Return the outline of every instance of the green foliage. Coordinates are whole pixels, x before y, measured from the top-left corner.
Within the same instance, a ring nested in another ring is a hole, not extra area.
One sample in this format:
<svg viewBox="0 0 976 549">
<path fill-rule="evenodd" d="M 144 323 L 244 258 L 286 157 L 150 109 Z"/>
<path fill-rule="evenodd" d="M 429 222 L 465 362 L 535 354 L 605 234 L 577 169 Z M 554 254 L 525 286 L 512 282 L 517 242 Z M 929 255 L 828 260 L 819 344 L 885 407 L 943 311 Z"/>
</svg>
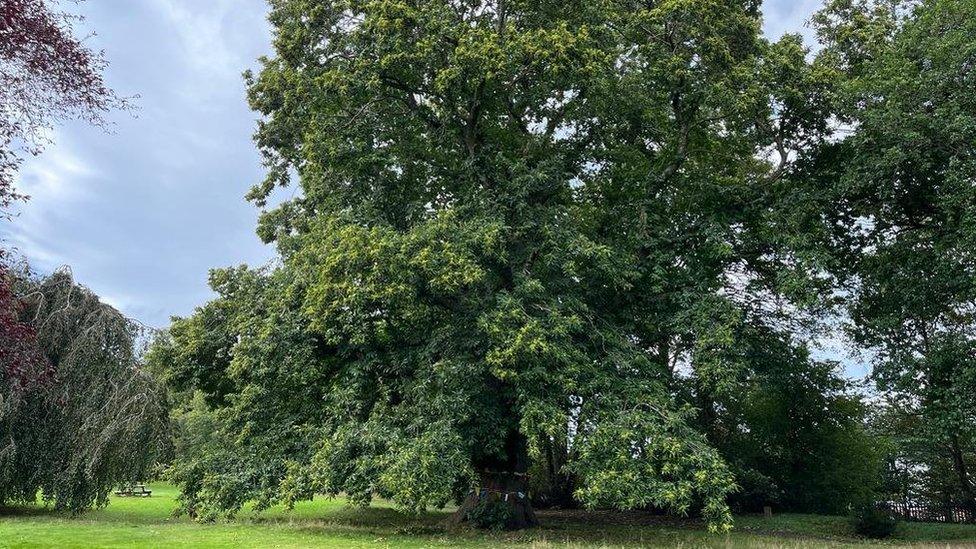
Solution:
<svg viewBox="0 0 976 549">
<path fill-rule="evenodd" d="M 399 506 L 419 512 L 429 508 L 443 508 L 454 495 L 457 471 L 463 471 L 469 463 L 463 442 L 458 435 L 448 424 L 430 426 L 421 436 L 403 441 L 395 451 L 388 453 L 389 464 L 382 464 L 383 472 L 379 482 L 379 492 L 385 494 Z"/>
<path fill-rule="evenodd" d="M 767 504 L 783 510 L 837 514 L 846 514 L 850 506 L 868 499 L 877 488 L 881 478 L 881 455 L 877 448 L 878 440 L 867 429 L 866 407 L 850 384 L 837 374 L 836 364 L 812 361 L 804 353 L 784 348 L 767 341 L 761 366 L 742 385 L 742 391 L 718 401 L 722 411 L 717 414 L 716 445 L 731 464 L 742 488 L 731 500 L 743 510 L 758 512 Z"/>
<path fill-rule="evenodd" d="M 274 0 L 271 9 L 275 51 L 248 80 L 250 105 L 263 116 L 256 135 L 269 175 L 248 197 L 264 208 L 276 186 L 297 184 L 302 192 L 262 214 L 257 232 L 278 247 L 282 261 L 270 270 L 215 270 L 210 283 L 219 296 L 187 319 L 177 319 L 151 355 L 176 392 L 193 395 L 202 421 L 185 424 L 186 452 L 172 466 L 186 509 L 205 517 L 235 512 L 248 500 L 264 505 L 343 493 L 360 505 L 381 494 L 414 511 L 460 497 L 483 471 L 523 472 L 559 447 L 558 472 L 577 476 L 576 496 L 588 505 L 631 509 L 650 505 L 681 514 L 701 510 L 714 531 L 732 526 L 726 496 L 736 484 L 716 445 L 721 408 L 762 363 L 756 352 L 768 341 L 789 341 L 786 329 L 807 326 L 826 281 L 817 255 L 797 253 L 795 201 L 784 177 L 797 153 L 827 136 L 833 66 L 807 63 L 799 37 L 788 36 L 773 45 L 762 39 L 757 1 L 693 0 L 679 2 L 365 1 Z"/>
<path fill-rule="evenodd" d="M 580 439 L 575 448 L 579 455 L 571 466 L 580 477 L 582 486 L 575 493 L 580 500 L 592 507 L 611 506 L 626 509 L 636 509 L 650 507 L 669 508 L 680 514 L 686 514 L 698 496 L 704 501 L 703 515 L 708 521 L 712 531 L 731 523 L 732 516 L 723 498 L 737 486 L 718 453 L 706 444 L 699 434 L 690 429 L 681 415 L 648 403 L 629 409 L 617 409 L 602 416 L 592 429 L 582 427 L 577 435 Z"/>
<path fill-rule="evenodd" d="M 33 502 L 39 497 L 57 509 L 78 512 L 108 503 L 108 495 L 119 483 L 142 479 L 165 450 L 168 433 L 166 405 L 160 385 L 139 365 L 138 342 L 142 329 L 111 307 L 100 302 L 97 296 L 74 282 L 68 271 L 59 271 L 46 278 L 24 275 L 14 284 L 25 305 L 21 316 L 36 331 L 37 343 L 52 367 L 51 375 L 27 386 L 3 376 L 0 386 L 0 504 Z"/>
<path fill-rule="evenodd" d="M 874 539 L 883 539 L 892 536 L 897 528 L 898 522 L 895 516 L 885 506 L 874 503 L 867 503 L 859 506 L 854 509 L 851 518 L 852 526 L 856 534 L 862 536 Z"/>
<path fill-rule="evenodd" d="M 201 309 L 199 316 L 175 321 L 166 335 L 157 339 L 146 359 L 152 369 L 168 380 L 176 404 L 176 460 L 168 474 L 184 488 L 181 498 L 183 510 L 201 518 L 212 519 L 240 508 L 244 502 L 253 500 L 263 508 L 282 498 L 308 497 L 310 486 L 290 484 L 286 495 L 278 491 L 283 479 L 293 474 L 294 462 L 309 465 L 320 441 L 329 402 L 322 399 L 330 384 L 322 379 L 332 371 L 335 363 L 318 352 L 318 341 L 304 329 L 305 323 L 299 311 L 282 307 L 287 301 L 283 273 L 270 276 L 243 268 L 215 271 L 210 278 L 220 297 Z M 208 323 L 200 323 L 201 316 L 210 319 Z M 215 368 L 216 359 L 225 369 Z"/>
<path fill-rule="evenodd" d="M 973 59 L 976 51 L 976 4 L 970 0 L 931 0 L 917 3 L 832 1 L 816 21 L 825 47 L 819 58 L 839 73 L 836 108 L 840 122 L 851 129 L 847 138 L 819 148 L 801 173 L 806 181 L 824 190 L 819 208 L 826 226 L 821 235 L 833 253 L 833 270 L 845 285 L 854 341 L 874 352 L 874 378 L 892 413 L 918 418 L 901 422 L 902 448 L 926 448 L 925 453 L 904 454 L 901 459 L 924 463 L 923 471 L 947 462 L 957 488 L 953 500 L 976 508 L 976 490 L 970 469 L 976 461 L 976 408 L 972 397 L 976 375 L 976 338 L 973 303 L 976 298 L 976 263 L 971 252 L 976 248 L 976 157 L 971 153 L 976 130 Z"/>
</svg>

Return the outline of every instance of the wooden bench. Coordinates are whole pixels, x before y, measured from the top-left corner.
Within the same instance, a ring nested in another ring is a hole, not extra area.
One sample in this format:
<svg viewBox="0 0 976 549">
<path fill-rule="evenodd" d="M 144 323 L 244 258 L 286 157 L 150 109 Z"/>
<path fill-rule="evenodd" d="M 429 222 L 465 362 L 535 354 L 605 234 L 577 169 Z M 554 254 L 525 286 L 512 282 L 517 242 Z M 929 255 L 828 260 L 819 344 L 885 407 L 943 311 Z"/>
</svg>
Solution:
<svg viewBox="0 0 976 549">
<path fill-rule="evenodd" d="M 123 487 L 116 491 L 115 490 L 115 495 L 121 497 L 151 497 L 152 491 L 147 489 L 145 484 L 138 483 L 140 484 L 130 484 Z"/>
</svg>

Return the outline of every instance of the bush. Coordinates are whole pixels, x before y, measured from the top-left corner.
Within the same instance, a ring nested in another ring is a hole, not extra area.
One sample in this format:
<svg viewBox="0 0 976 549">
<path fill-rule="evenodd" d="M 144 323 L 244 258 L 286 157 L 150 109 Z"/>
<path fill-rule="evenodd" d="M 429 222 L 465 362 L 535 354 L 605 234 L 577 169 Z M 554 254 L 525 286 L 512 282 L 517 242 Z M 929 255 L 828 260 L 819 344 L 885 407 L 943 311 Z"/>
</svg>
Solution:
<svg viewBox="0 0 976 549">
<path fill-rule="evenodd" d="M 740 468 L 734 472 L 740 489 L 728 497 L 730 504 L 736 512 L 745 513 L 758 513 L 763 511 L 764 506 L 780 507 L 782 492 L 773 480 L 769 477 L 752 468 Z"/>
<path fill-rule="evenodd" d="M 898 519 L 885 504 L 866 504 L 854 509 L 852 516 L 852 525 L 856 534 L 866 537 L 876 539 L 883 539 L 891 536 L 894 532 L 898 523 Z"/>
</svg>

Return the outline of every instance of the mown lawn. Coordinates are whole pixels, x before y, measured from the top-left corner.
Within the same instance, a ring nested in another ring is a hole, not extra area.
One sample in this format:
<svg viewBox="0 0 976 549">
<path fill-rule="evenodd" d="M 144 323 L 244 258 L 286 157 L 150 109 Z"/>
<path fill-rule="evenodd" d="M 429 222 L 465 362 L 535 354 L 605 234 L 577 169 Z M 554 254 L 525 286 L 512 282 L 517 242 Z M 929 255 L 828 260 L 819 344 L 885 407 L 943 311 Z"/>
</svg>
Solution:
<svg viewBox="0 0 976 549">
<path fill-rule="evenodd" d="M 0 547 L 50 547 L 69 548 L 92 547 L 198 547 L 202 548 L 235 547 L 286 548 L 311 547 L 632 547 L 842 547 L 866 543 L 851 536 L 845 518 L 804 515 L 778 515 L 771 519 L 749 516 L 738 517 L 736 531 L 728 535 L 709 535 L 694 521 L 671 520 L 634 513 L 542 512 L 543 527 L 520 533 L 484 533 L 466 529 L 449 531 L 443 525 L 447 513 L 432 513 L 419 517 L 403 514 L 382 505 L 365 510 L 350 508 L 341 500 L 318 499 L 301 504 L 292 512 L 277 508 L 258 514 L 247 511 L 234 520 L 205 525 L 172 516 L 176 491 L 170 486 L 154 485 L 152 498 L 114 498 L 108 507 L 75 519 L 36 507 L 5 510 L 0 517 Z M 902 524 L 896 538 L 886 544 L 920 547 L 976 546 L 976 526 Z"/>
</svg>

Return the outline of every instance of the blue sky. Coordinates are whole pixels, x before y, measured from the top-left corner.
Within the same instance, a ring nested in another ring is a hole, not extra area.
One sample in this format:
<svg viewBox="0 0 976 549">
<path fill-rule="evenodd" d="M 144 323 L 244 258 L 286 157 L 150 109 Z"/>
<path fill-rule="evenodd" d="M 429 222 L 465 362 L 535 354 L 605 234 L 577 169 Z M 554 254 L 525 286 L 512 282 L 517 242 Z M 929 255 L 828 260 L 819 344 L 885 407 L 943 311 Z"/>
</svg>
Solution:
<svg viewBox="0 0 976 549">
<path fill-rule="evenodd" d="M 18 248 L 40 272 L 70 264 L 76 278 L 128 315 L 156 328 L 166 326 L 171 315 L 186 315 L 211 296 L 206 281 L 209 268 L 245 263 L 261 264 L 273 256 L 254 234 L 258 211 L 242 197 L 263 174 L 259 158 L 250 138 L 256 118 L 246 105 L 241 72 L 255 67 L 258 56 L 271 52 L 265 0 L 89 0 L 80 5 L 88 28 L 98 31 L 89 44 L 104 51 L 110 63 L 106 79 L 121 95 L 140 95 L 136 117 L 121 112 L 112 116 L 117 125 L 110 135 L 76 122 L 58 128 L 53 137 L 56 143 L 23 165 L 18 187 L 33 197 L 13 223 L 0 223 L 0 236 Z M 775 0 L 765 2 L 766 33 L 775 38 L 788 31 L 811 35 L 803 24 L 821 0 Z"/>
</svg>

